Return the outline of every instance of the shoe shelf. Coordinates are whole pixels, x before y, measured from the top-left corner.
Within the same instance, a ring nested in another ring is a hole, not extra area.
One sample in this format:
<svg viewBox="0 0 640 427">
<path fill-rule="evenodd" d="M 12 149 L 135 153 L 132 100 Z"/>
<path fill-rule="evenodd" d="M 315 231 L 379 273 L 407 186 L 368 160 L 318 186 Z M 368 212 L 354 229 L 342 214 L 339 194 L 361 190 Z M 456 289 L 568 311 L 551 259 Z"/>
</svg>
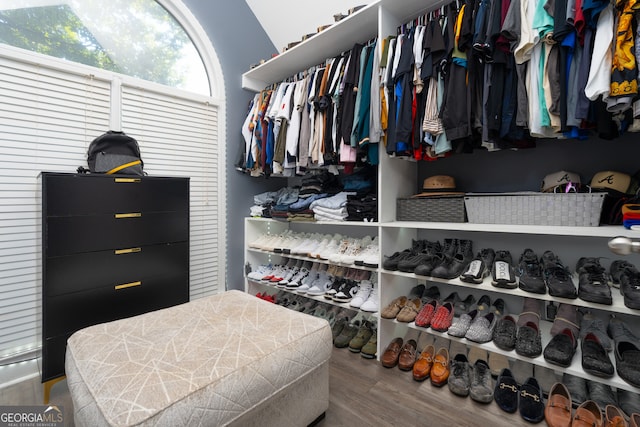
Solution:
<svg viewBox="0 0 640 427">
<path fill-rule="evenodd" d="M 547 362 L 542 355 L 532 358 L 518 355 L 514 350 L 508 351 L 498 348 L 493 342 L 481 343 L 474 342 L 463 338 L 454 337 L 444 332 L 439 332 L 432 329 L 416 326 L 414 322 L 408 323 L 399 322 L 394 319 L 387 319 L 381 318 L 381 322 L 392 323 L 397 328 L 402 325 L 423 332 L 452 341 L 459 342 L 467 346 L 478 347 L 490 352 L 501 354 L 512 359 L 516 359 L 551 369 L 561 374 L 565 373 L 590 380 L 609 385 L 616 388 L 620 388 L 637 393 L 639 389 L 620 378 L 615 372 L 612 378 L 603 378 L 588 373 L 584 371 L 581 365 L 582 358 L 580 344 L 576 349 L 572 362 L 567 368 Z M 540 330 L 543 350 L 547 345 L 551 338 L 551 329 L 552 323 L 548 321 L 540 321 Z M 614 367 L 616 365 L 612 351 L 608 353 Z M 385 347 L 381 347 L 383 352 Z"/>
<path fill-rule="evenodd" d="M 594 310 L 607 311 L 621 314 L 640 315 L 640 310 L 632 309 L 625 307 L 623 297 L 617 288 L 611 288 L 613 301 L 611 305 L 595 303 L 583 300 L 579 298 L 575 299 L 569 299 L 552 296 L 547 293 L 543 294 L 530 293 L 518 288 L 513 289 L 501 288 L 491 285 L 491 277 L 485 278 L 481 284 L 475 284 L 464 282 L 459 279 L 444 279 L 426 276 L 421 276 L 411 273 L 379 269 L 383 275 L 388 275 L 400 276 L 420 281 L 424 281 L 438 284 L 442 284 L 471 289 L 487 293 L 496 293 L 524 298 L 530 298 L 562 304 L 563 303 Z M 577 289 L 577 276 L 574 272 L 572 278 Z"/>
<path fill-rule="evenodd" d="M 253 222 L 258 224 L 262 223 L 269 224 L 278 225 L 286 229 L 290 227 L 302 226 L 311 227 L 321 226 L 334 227 L 366 227 L 377 228 L 381 224 L 378 222 L 350 221 L 301 221 L 297 222 L 293 221 L 290 222 L 278 220 L 272 218 L 248 217 L 244 219 L 249 222 Z"/>
<path fill-rule="evenodd" d="M 254 287 L 255 289 L 249 288 L 249 293 L 255 294 L 254 290 L 259 289 L 272 289 L 276 291 L 282 291 L 297 297 L 303 298 L 320 302 L 357 312 L 372 316 L 376 316 L 378 312 L 368 312 L 352 306 L 347 302 L 343 303 L 328 299 L 321 295 L 311 295 L 299 293 L 293 290 L 276 286 L 262 282 L 253 280 L 249 278 L 246 278 L 248 284 Z"/>
<path fill-rule="evenodd" d="M 305 261 L 309 261 L 315 263 L 340 266 L 347 268 L 370 271 L 373 272 L 378 272 L 380 268 L 375 268 L 364 266 L 360 266 L 352 264 L 337 262 L 333 262 L 326 260 L 299 255 L 273 252 L 259 249 L 251 248 L 246 248 L 249 252 L 261 254 L 269 256 L 278 256 L 285 259 L 293 259 Z"/>
<path fill-rule="evenodd" d="M 505 224 L 486 224 L 464 223 L 428 222 L 395 221 L 389 222 L 382 222 L 380 227 L 418 229 L 431 230 L 453 230 L 460 231 L 501 233 L 514 234 L 539 235 L 570 236 L 599 237 L 613 238 L 619 236 L 632 237 L 640 237 L 640 233 L 635 230 L 629 230 L 621 226 L 576 227 L 560 226 L 511 225 Z"/>
</svg>

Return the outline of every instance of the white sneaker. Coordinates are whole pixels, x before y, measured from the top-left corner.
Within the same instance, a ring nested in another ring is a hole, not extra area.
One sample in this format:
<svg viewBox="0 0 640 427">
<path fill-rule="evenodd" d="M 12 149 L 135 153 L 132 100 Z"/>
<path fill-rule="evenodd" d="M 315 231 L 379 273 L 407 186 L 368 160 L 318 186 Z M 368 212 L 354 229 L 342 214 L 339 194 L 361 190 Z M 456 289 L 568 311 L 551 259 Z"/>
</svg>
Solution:
<svg viewBox="0 0 640 427">
<path fill-rule="evenodd" d="M 318 258 L 325 260 L 328 260 L 331 255 L 337 252 L 340 242 L 344 239 L 339 235 L 335 235 L 327 244 L 324 248 L 318 251 Z"/>
<path fill-rule="evenodd" d="M 354 239 L 350 238 L 343 238 L 334 252 L 329 254 L 327 251 L 328 256 L 327 259 L 332 263 L 337 264 L 341 262 L 342 257 L 349 249 L 352 244 L 354 244 Z"/>
<path fill-rule="evenodd" d="M 365 301 L 367 301 L 371 293 L 373 288 L 372 283 L 368 280 L 364 280 L 360 282 L 358 291 L 350 302 L 350 306 L 355 308 L 359 308 L 363 305 Z"/>
<path fill-rule="evenodd" d="M 372 268 L 377 268 L 379 264 L 380 255 L 379 250 L 379 243 L 377 235 L 366 248 L 361 252 L 359 256 L 354 259 L 354 264 L 358 266 L 364 266 Z"/>
<path fill-rule="evenodd" d="M 257 267 L 257 269 L 247 274 L 247 277 L 252 280 L 259 281 L 265 276 L 273 269 L 273 265 L 271 264 L 265 264 Z"/>
<path fill-rule="evenodd" d="M 378 287 L 372 282 L 372 289 L 367 299 L 360 307 L 361 310 L 367 312 L 376 312 L 379 310 L 378 295 Z"/>
<path fill-rule="evenodd" d="M 325 295 L 326 291 L 330 289 L 332 284 L 332 277 L 328 274 L 326 270 L 319 272 L 318 277 L 311 285 L 311 287 L 306 291 L 307 295 L 316 296 Z"/>
<path fill-rule="evenodd" d="M 348 249 L 341 257 L 340 262 L 344 264 L 353 264 L 356 258 L 371 244 L 372 240 L 371 236 L 366 236 L 361 239 L 355 239 L 352 245 Z"/>
</svg>

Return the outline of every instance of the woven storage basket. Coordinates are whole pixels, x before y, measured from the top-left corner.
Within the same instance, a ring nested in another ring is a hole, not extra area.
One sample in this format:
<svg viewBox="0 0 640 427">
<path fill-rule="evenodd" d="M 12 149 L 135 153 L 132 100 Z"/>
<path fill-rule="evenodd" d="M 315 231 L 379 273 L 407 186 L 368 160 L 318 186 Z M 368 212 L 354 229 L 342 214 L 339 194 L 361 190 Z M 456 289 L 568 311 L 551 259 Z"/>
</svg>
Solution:
<svg viewBox="0 0 640 427">
<path fill-rule="evenodd" d="M 466 215 L 463 195 L 458 196 L 445 196 L 418 198 L 405 198 L 397 199 L 397 221 L 443 222 L 466 222 Z"/>
<path fill-rule="evenodd" d="M 469 223 L 494 224 L 566 226 L 599 226 L 600 219 L 605 193 L 529 193 L 477 194 L 464 196 Z"/>
</svg>

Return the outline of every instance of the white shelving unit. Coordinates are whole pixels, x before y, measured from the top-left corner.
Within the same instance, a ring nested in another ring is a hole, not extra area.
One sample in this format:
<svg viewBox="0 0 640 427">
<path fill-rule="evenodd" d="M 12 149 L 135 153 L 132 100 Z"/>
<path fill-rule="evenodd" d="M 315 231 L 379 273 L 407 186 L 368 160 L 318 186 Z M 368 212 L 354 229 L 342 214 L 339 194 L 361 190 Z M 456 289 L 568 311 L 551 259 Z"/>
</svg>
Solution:
<svg viewBox="0 0 640 427">
<path fill-rule="evenodd" d="M 471 239 L 474 243 L 474 253 L 485 247 L 510 251 L 515 263 L 525 248 L 533 248 L 539 256 L 546 250 L 552 250 L 572 272 L 580 256 L 595 256 L 609 261 L 617 257 L 607 250 L 607 240 L 617 236 L 638 237 L 640 233 L 624 229 L 620 226 L 578 227 L 525 226 L 488 224 L 396 222 L 396 199 L 414 194 L 417 186 L 419 163 L 391 157 L 381 152 L 378 174 L 379 223 L 334 222 L 326 223 L 287 223 L 265 219 L 247 218 L 245 222 L 245 262 L 255 267 L 261 263 L 281 261 L 289 256 L 249 249 L 248 244 L 263 234 L 276 234 L 290 228 L 296 231 L 327 233 L 339 233 L 355 237 L 379 236 L 382 255 L 390 255 L 411 246 L 412 239 L 441 240 L 445 238 Z M 436 9 L 449 2 L 439 0 L 427 2 L 417 0 L 378 0 L 284 53 L 245 73 L 242 77 L 242 87 L 256 92 L 351 48 L 355 42 L 362 43 L 376 36 L 382 38 L 395 34 L 398 26 L 430 10 Z M 523 298 L 532 298 L 547 302 L 565 303 L 584 308 L 604 317 L 614 314 L 633 321 L 640 312 L 626 307 L 618 290 L 612 289 L 614 300 L 611 306 L 586 302 L 579 299 L 569 300 L 525 292 L 519 289 L 510 290 L 493 287 L 488 280 L 477 286 L 456 280 L 446 280 L 399 272 L 391 272 L 380 268 L 371 270 L 378 275 L 380 309 L 398 296 L 408 294 L 412 287 L 420 283 L 438 286 L 443 298 L 450 292 L 458 292 L 463 299 L 469 292 L 477 298 L 484 294 L 505 300 L 508 312 L 518 315 Z M 616 376 L 607 380 L 593 376 L 582 371 L 579 345 L 570 368 L 566 369 L 547 363 L 542 356 L 532 359 L 499 349 L 491 343 L 478 344 L 410 324 L 384 319 L 378 317 L 378 357 L 382 353 L 390 341 L 397 336 L 403 336 L 411 328 L 464 343 L 555 370 L 559 373 L 567 373 L 636 392 L 640 390 Z M 550 338 L 550 322 L 542 322 L 543 349 Z M 247 281 L 247 290 L 255 293 L 260 285 Z M 640 256 L 632 255 L 627 260 L 640 266 Z"/>
</svg>

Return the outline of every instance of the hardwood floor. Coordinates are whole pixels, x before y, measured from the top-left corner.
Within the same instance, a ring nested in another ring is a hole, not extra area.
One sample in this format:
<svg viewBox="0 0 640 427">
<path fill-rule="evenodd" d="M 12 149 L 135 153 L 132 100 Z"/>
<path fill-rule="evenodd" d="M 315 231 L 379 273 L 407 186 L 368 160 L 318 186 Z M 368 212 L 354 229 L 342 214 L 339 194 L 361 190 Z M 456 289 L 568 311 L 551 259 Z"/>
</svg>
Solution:
<svg viewBox="0 0 640 427">
<path fill-rule="evenodd" d="M 397 368 L 387 369 L 375 360 L 364 359 L 359 355 L 348 350 L 334 348 L 330 368 L 330 405 L 325 417 L 317 427 L 428 426 L 448 427 L 453 426 L 477 427 L 496 426 L 530 426 L 517 414 L 508 414 L 499 409 L 495 403 L 485 405 L 477 403 L 468 398 L 461 398 L 452 394 L 446 386 L 439 388 L 431 385 L 428 381 L 421 383 L 414 381 L 410 372 L 404 372 Z M 39 377 L 0 389 L 0 405 L 38 405 L 42 403 L 43 393 Z M 63 407 L 65 419 L 65 426 L 73 426 L 73 407 L 65 380 L 53 385 L 50 403 Z"/>
</svg>

